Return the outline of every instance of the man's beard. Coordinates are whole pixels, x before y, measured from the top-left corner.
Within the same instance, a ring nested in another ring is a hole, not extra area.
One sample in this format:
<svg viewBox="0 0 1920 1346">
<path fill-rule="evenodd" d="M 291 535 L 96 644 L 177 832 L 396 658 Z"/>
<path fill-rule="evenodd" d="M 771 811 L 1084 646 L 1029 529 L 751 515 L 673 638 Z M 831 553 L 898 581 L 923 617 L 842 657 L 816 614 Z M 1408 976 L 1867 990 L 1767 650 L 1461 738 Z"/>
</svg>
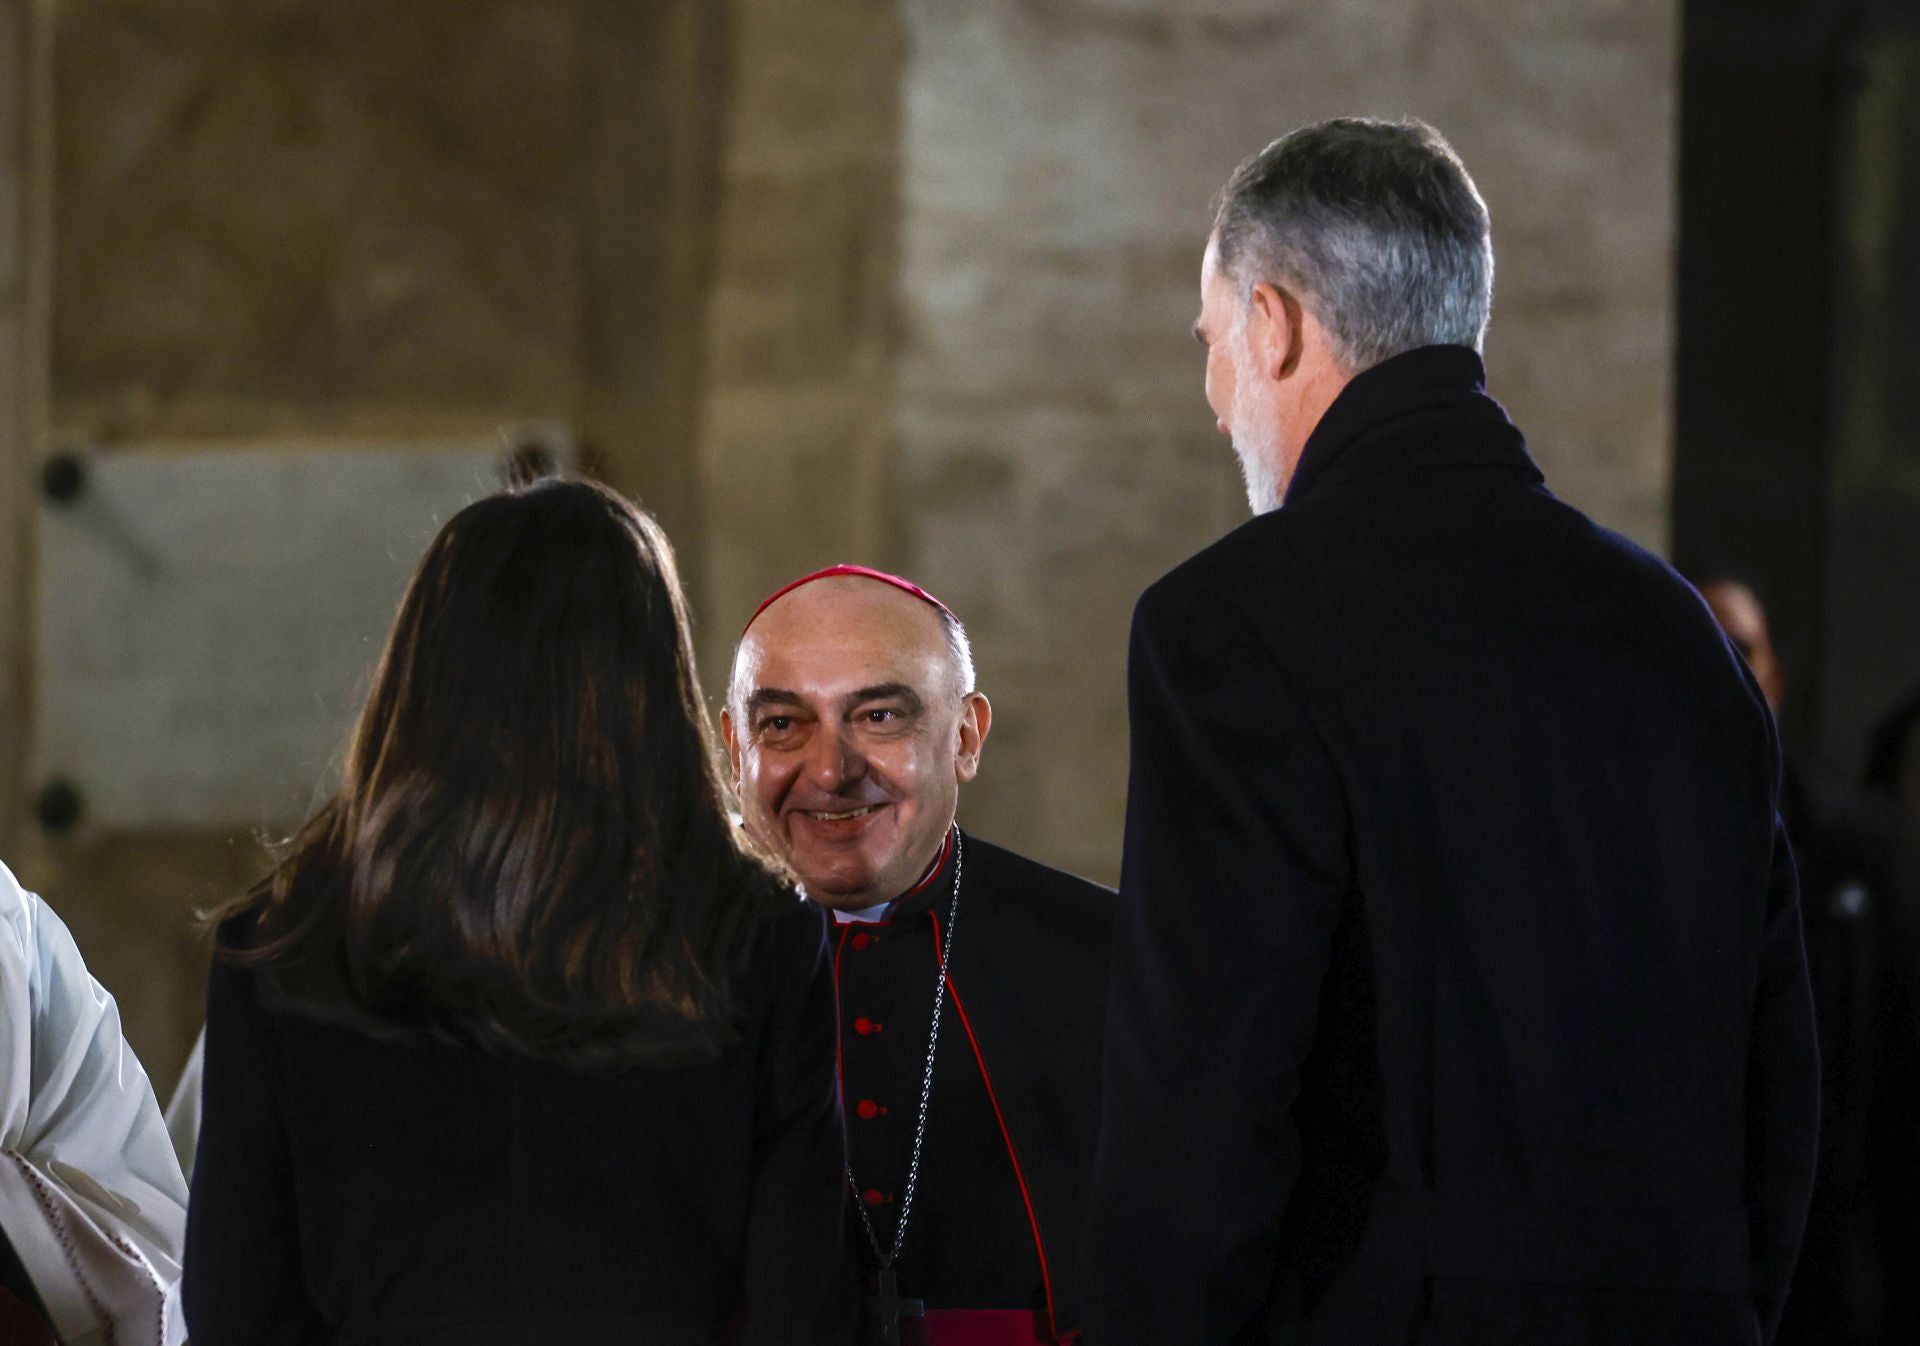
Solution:
<svg viewBox="0 0 1920 1346">
<path fill-rule="evenodd" d="M 1230 338 L 1230 354 L 1235 370 L 1235 391 L 1229 419 L 1230 438 L 1242 472 L 1250 508 L 1256 516 L 1278 510 L 1284 501 L 1284 487 L 1278 464 L 1280 433 L 1277 411 L 1271 398 L 1258 398 L 1251 392 L 1257 385 L 1257 373 L 1243 333 L 1235 332 Z"/>
</svg>

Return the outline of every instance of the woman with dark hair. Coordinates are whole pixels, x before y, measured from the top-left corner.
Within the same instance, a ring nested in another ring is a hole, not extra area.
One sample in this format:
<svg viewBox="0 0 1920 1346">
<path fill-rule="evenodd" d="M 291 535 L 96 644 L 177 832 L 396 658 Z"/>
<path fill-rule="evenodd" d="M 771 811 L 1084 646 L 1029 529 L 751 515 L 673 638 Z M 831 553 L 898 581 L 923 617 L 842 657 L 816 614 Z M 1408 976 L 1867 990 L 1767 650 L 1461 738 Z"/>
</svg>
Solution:
<svg viewBox="0 0 1920 1346">
<path fill-rule="evenodd" d="M 432 543 L 403 601 L 349 748 L 341 789 L 295 838 L 283 860 L 223 920 L 208 999 L 203 1118 L 188 1224 L 185 1301 L 195 1345 L 330 1342 L 538 1346 L 542 1343 L 846 1343 L 857 1311 L 844 1251 L 843 1152 L 834 1078 L 832 984 L 821 916 L 755 854 L 729 819 L 669 544 L 651 518 L 598 485 L 549 482 L 484 499 L 454 516 Z"/>
</svg>

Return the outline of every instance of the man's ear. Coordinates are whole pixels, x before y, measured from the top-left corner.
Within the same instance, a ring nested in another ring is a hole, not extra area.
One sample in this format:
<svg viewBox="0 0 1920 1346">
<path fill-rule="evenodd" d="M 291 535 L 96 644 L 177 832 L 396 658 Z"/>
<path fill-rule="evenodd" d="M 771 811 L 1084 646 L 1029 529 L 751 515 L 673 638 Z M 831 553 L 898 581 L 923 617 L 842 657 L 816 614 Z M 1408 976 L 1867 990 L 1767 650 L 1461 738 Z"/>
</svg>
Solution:
<svg viewBox="0 0 1920 1346">
<path fill-rule="evenodd" d="M 741 787 L 741 753 L 735 725 L 730 708 L 723 707 L 720 713 L 719 722 L 732 772 L 732 788 L 737 794 Z"/>
<path fill-rule="evenodd" d="M 1256 285 L 1248 301 L 1247 338 L 1256 368 L 1267 377 L 1276 381 L 1289 377 L 1300 364 L 1304 351 L 1304 310 L 1297 296 L 1289 289 L 1265 281 Z"/>
<path fill-rule="evenodd" d="M 972 780 L 977 773 L 984 744 L 990 731 L 992 711 L 988 698 L 983 693 L 973 692 L 963 698 L 958 750 L 956 756 L 956 777 L 963 783 Z"/>
</svg>

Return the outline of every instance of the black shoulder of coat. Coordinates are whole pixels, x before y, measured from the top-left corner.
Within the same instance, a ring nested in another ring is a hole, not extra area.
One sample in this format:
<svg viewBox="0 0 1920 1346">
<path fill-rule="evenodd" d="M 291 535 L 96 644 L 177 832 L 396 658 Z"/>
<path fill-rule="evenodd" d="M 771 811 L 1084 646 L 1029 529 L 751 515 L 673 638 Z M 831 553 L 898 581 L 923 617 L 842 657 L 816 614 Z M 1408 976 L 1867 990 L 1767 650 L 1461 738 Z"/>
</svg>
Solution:
<svg viewBox="0 0 1920 1346">
<path fill-rule="evenodd" d="M 965 887 L 981 895 L 981 906 L 987 909 L 996 923 L 1018 924 L 1063 943 L 1095 946 L 1104 958 L 1114 916 L 1116 896 L 1113 890 L 1049 866 L 969 834 L 965 834 Z"/>
<path fill-rule="evenodd" d="M 1136 628 L 1150 631 L 1183 629 L 1189 621 L 1203 621 L 1243 588 L 1258 589 L 1275 570 L 1286 573 L 1288 567 L 1276 564 L 1280 556 L 1294 549 L 1294 534 L 1312 530 L 1315 521 L 1304 511 L 1275 511 L 1247 520 L 1174 567 L 1146 588 L 1137 602 L 1135 612 Z"/>
</svg>

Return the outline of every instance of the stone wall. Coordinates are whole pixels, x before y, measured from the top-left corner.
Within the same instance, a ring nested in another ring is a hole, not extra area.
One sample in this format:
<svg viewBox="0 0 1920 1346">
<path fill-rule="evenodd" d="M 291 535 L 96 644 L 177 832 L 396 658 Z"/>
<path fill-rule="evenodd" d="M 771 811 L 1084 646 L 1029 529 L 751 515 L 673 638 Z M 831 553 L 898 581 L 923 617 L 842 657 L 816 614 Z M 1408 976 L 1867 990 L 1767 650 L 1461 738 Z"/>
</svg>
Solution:
<svg viewBox="0 0 1920 1346">
<path fill-rule="evenodd" d="M 1454 138 L 1493 206 L 1500 271 L 1489 364 L 1557 488 L 1604 520 L 1657 545 L 1665 532 L 1675 31 L 1674 0 L 1276 5 L 1245 0 L 438 0 L 283 0 L 242 6 L 223 0 L 0 0 L 0 505 L 0 718 L 17 766 L 0 777 L 0 853 L 66 913 L 163 1087 L 196 1026 L 204 947 L 189 917 L 243 887 L 265 861 L 253 838 L 209 833 L 43 835 L 26 808 L 32 630 L 32 484 L 54 446 L 448 436 L 538 418 L 570 424 L 602 473 L 656 508 L 680 544 L 712 689 L 750 604 L 785 577 L 842 558 L 907 569 L 967 617 L 998 713 L 983 778 L 966 792 L 962 815 L 989 836 L 1104 880 L 1117 875 L 1126 743 L 1122 681 L 1126 619 L 1141 586 L 1244 515 L 1237 473 L 1202 401 L 1200 358 L 1189 337 L 1209 198 L 1235 161 L 1294 124 L 1337 113 L 1421 114 Z"/>
<path fill-rule="evenodd" d="M 1657 547 L 1665 542 L 1677 13 L 1674 0 L 1623 0 L 1601 5 L 1375 0 L 1340 6 L 1274 5 L 1241 0 L 909 0 L 901 157 L 900 492 L 908 568 L 969 620 L 998 715 L 986 765 L 965 812 L 987 834 L 1092 876 L 1115 878 L 1125 784 L 1124 641 L 1132 601 L 1146 582 L 1244 517 L 1238 474 L 1203 402 L 1201 357 L 1189 337 L 1211 196 L 1238 160 L 1292 127 L 1333 115 L 1421 115 L 1452 139 L 1493 211 L 1498 277 L 1488 356 L 1492 388 L 1512 410 L 1556 490 L 1603 521 Z"/>
<path fill-rule="evenodd" d="M 896 446 L 893 406 L 900 32 L 896 0 L 748 0 L 733 7 L 714 280 L 707 316 L 709 362 L 699 470 L 709 508 L 700 542 L 706 588 L 697 594 L 704 679 L 717 697 L 723 688 L 735 635 L 757 601 L 789 578 L 845 559 L 884 565 L 896 562 L 900 530 L 892 489 Z"/>
<path fill-rule="evenodd" d="M 222 0 L 72 0 L 60 9 L 55 82 L 59 147 L 53 375 L 58 434 L 105 444 L 155 438 L 392 431 L 427 434 L 550 418 L 572 426 L 609 476 L 684 527 L 697 517 L 690 462 L 700 368 L 697 311 L 706 285 L 721 27 L 709 4 L 509 0 L 393 5 L 380 0 L 296 0 L 238 7 Z"/>
<path fill-rule="evenodd" d="M 53 221 L 36 273 L 51 318 L 26 348 L 41 370 L 41 425 L 5 446 L 18 551 L 0 576 L 19 596 L 0 625 L 0 645 L 28 676 L 36 621 L 86 621 L 89 614 L 32 612 L 32 484 L 48 451 L 85 445 L 112 454 L 275 444 L 472 441 L 532 420 L 567 425 L 595 471 L 652 506 L 677 536 L 697 534 L 701 513 L 694 447 L 700 415 L 724 13 L 704 0 L 446 0 L 398 6 L 379 0 L 64 0 L 39 46 L 51 147 L 35 197 Z M 13 754 L 3 855 L 66 916 L 100 979 L 120 998 L 130 1037 L 165 1090 L 197 1029 L 207 945 L 193 915 L 239 894 L 268 863 L 258 837 L 216 830 L 44 833 L 24 806 L 35 789 Z M 20 137 L 0 112 L 0 183 L 8 183 Z M 0 358 L 6 355 L 16 285 L 0 271 Z M 12 697 L 5 727 L 22 743 L 33 731 L 25 697 Z M 31 398 L 0 396 L 0 437 Z M 0 245 L 23 197 L 0 191 Z M 14 59 L 14 28 L 0 24 L 0 60 Z M 10 23 L 29 6 L 6 0 L 0 12 Z"/>
<path fill-rule="evenodd" d="M 0 750 L 17 760 L 22 754 L 27 725 L 29 634 L 24 618 L 31 579 L 30 489 L 37 427 L 44 414 L 44 368 L 37 331 L 41 323 L 33 298 L 31 254 L 35 240 L 29 215 L 33 161 L 36 38 L 30 0 L 0 0 L 0 539 L 0 677 Z M 10 839 L 6 820 L 19 816 L 22 783 L 14 772 L 0 772 L 0 839 Z"/>
</svg>

